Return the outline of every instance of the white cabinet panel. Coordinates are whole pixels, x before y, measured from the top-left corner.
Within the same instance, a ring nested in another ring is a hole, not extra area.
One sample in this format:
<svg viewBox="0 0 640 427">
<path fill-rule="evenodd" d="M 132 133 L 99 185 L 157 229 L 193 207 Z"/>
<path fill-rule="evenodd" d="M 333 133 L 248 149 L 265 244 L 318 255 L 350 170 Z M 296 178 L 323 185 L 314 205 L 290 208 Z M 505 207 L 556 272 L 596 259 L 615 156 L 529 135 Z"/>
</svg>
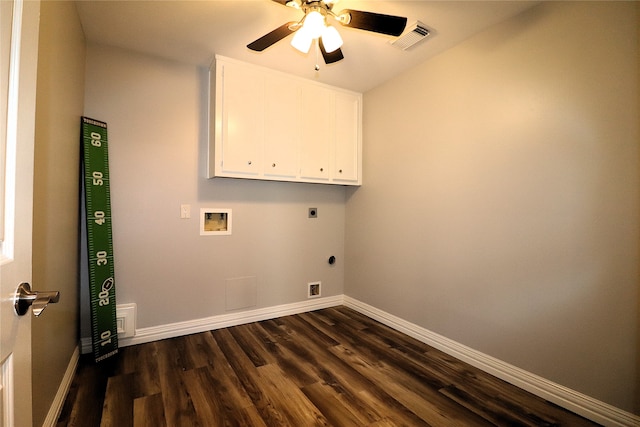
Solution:
<svg viewBox="0 0 640 427">
<path fill-rule="evenodd" d="M 302 91 L 302 107 L 303 117 L 301 125 L 301 134 L 302 134 L 300 163 L 302 179 L 329 180 L 329 151 L 333 141 L 332 94 L 328 89 L 316 86 L 303 86 Z"/>
<path fill-rule="evenodd" d="M 263 125 L 264 121 L 264 78 L 254 75 L 249 68 L 233 64 L 220 64 L 217 71 L 221 82 L 219 95 L 222 101 L 220 105 L 221 110 L 220 137 L 221 142 L 219 164 L 217 169 L 224 173 L 234 173 L 250 175 L 257 175 L 261 173 L 262 169 Z"/>
<path fill-rule="evenodd" d="M 299 123 L 301 119 L 300 96 L 300 87 L 284 76 L 276 75 L 266 76 L 265 95 L 265 106 L 264 139 L 265 146 L 264 153 L 264 175 L 278 177 L 294 178 L 298 175 L 299 166 L 300 132 Z"/>
<path fill-rule="evenodd" d="M 332 170 L 332 175 L 335 180 L 342 181 L 350 181 L 355 182 L 359 181 L 360 137 L 361 139 L 360 119 L 361 105 L 359 96 L 342 93 L 336 93 L 335 98 L 335 119 L 334 164 Z"/>
</svg>

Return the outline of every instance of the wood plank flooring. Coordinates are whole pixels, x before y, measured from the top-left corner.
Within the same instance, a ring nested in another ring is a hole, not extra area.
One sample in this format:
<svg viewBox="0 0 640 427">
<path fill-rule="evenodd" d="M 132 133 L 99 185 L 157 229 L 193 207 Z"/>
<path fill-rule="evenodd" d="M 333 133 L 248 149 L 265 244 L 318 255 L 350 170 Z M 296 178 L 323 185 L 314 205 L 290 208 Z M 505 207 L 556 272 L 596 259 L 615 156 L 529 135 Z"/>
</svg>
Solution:
<svg viewBox="0 0 640 427">
<path fill-rule="evenodd" d="M 342 306 L 140 345 L 122 348 L 119 355 L 97 365 L 84 355 L 56 426 L 102 427 L 285 426 L 552 426 L 596 426 L 591 422 L 504 382 L 429 346 L 391 329 L 348 308 Z"/>
</svg>

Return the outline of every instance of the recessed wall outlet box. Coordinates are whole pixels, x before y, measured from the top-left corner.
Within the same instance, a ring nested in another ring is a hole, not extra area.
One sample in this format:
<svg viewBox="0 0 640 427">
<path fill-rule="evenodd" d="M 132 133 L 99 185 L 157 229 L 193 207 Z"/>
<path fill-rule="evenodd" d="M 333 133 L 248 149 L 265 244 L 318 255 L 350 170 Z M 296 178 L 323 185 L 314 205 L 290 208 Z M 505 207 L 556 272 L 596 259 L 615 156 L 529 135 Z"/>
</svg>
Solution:
<svg viewBox="0 0 640 427">
<path fill-rule="evenodd" d="M 321 295 L 321 283 L 319 280 L 318 282 L 314 282 L 308 283 L 308 298 L 313 298 L 320 297 Z"/>
<path fill-rule="evenodd" d="M 318 213 L 318 209 L 316 208 L 309 208 L 308 213 L 308 217 L 311 218 L 317 218 Z"/>
<path fill-rule="evenodd" d="M 118 337 L 123 338 L 131 337 L 135 336 L 136 324 L 136 310 L 137 306 L 134 302 L 129 304 L 120 304 L 116 306 L 116 321 Z"/>
<path fill-rule="evenodd" d="M 232 209 L 206 208 L 201 208 L 200 213 L 200 235 L 232 235 Z"/>
</svg>

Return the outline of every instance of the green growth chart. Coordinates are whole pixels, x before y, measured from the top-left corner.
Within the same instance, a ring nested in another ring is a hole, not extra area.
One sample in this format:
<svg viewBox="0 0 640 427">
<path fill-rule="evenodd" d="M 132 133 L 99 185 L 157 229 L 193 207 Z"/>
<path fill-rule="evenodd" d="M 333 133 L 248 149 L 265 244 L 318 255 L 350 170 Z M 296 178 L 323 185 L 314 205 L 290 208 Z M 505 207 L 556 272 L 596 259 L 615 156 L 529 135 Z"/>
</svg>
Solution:
<svg viewBox="0 0 640 427">
<path fill-rule="evenodd" d="M 118 353 L 118 344 L 116 314 L 116 299 L 114 273 L 114 265 L 109 180 L 107 123 L 82 116 L 82 170 L 85 214 L 86 220 L 90 301 L 91 315 L 92 347 L 96 363 Z"/>
</svg>

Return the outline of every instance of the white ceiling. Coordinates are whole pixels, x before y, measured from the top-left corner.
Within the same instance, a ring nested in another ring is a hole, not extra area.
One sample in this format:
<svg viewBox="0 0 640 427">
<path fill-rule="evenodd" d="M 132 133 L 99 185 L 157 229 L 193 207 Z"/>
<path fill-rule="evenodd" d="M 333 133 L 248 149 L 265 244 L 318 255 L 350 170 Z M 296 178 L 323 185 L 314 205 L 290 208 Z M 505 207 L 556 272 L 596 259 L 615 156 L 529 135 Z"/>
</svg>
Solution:
<svg viewBox="0 0 640 427">
<path fill-rule="evenodd" d="M 462 41 L 489 26 L 515 15 L 537 3 L 530 1 L 419 1 L 371 0 L 367 1 L 339 0 L 333 8 L 336 12 L 347 8 L 408 17 L 409 24 L 419 20 L 431 30 L 431 35 L 407 51 L 400 50 L 388 44 L 393 37 L 336 25 L 344 41 L 342 49 L 345 59 L 327 66 L 313 47 L 307 55 L 303 55 L 290 46 L 290 36 L 260 53 L 249 50 L 247 44 L 288 21 L 298 21 L 303 13 L 270 0 L 242 0 L 226 1 L 218 0 L 176 1 L 154 0 L 102 1 L 86 0 L 76 4 L 88 42 L 120 47 L 192 64 L 209 66 L 215 54 L 222 55 L 356 91 L 364 92 Z M 320 63 L 320 69 L 317 73 L 313 67 Z"/>
</svg>

